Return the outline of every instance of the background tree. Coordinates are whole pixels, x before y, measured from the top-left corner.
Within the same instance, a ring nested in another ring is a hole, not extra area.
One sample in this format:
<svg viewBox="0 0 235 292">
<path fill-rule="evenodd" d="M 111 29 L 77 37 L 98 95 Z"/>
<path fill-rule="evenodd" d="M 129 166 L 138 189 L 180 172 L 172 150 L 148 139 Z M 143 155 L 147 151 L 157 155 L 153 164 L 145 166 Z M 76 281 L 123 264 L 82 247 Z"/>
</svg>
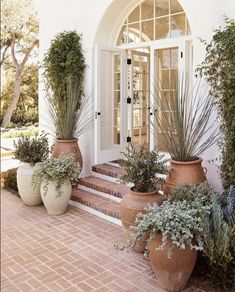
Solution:
<svg viewBox="0 0 235 292">
<path fill-rule="evenodd" d="M 227 18 L 225 19 L 226 27 L 215 30 L 212 40 L 208 43 L 204 42 L 206 46 L 206 56 L 204 61 L 197 70 L 199 74 L 204 76 L 210 85 L 211 89 L 211 93 L 215 98 L 222 120 L 221 130 L 222 130 L 224 137 L 222 144 L 221 142 L 222 150 L 222 156 L 221 175 L 224 188 L 227 188 L 231 185 L 235 185 L 235 21 Z"/>
<path fill-rule="evenodd" d="M 12 115 L 16 107 L 20 97 L 20 88 L 24 69 L 29 61 L 32 63 L 37 54 L 39 25 L 35 9 L 31 0 L 1 0 L 1 40 L 0 38 L 1 46 L 1 65 L 3 69 L 3 85 L 4 83 L 4 76 L 6 76 L 6 72 L 11 66 L 14 73 L 14 83 L 11 101 L 4 114 L 2 122 L 2 126 L 4 127 L 10 123 Z"/>
</svg>

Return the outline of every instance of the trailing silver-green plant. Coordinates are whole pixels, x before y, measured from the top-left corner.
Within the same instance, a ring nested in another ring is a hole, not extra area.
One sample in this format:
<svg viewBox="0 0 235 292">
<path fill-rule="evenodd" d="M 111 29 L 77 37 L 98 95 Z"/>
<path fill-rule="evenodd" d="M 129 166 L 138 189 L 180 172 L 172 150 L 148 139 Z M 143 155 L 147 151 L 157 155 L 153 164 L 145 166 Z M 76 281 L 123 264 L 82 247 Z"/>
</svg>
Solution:
<svg viewBox="0 0 235 292">
<path fill-rule="evenodd" d="M 120 181 L 124 183 L 134 183 L 133 191 L 138 192 L 149 192 L 155 190 L 154 183 L 155 178 L 157 173 L 166 173 L 167 169 L 166 164 L 165 166 L 166 161 L 163 155 L 160 155 L 157 150 L 149 151 L 145 150 L 143 146 L 138 150 L 135 149 L 134 145 L 131 144 L 123 154 L 125 158 L 121 162 L 121 166 L 124 170 L 124 174 L 121 176 Z"/>
<path fill-rule="evenodd" d="M 181 201 L 173 201 L 168 199 L 161 205 L 154 204 L 146 208 L 144 214 L 142 213 L 138 214 L 134 226 L 131 227 L 132 232 L 132 236 L 128 244 L 124 248 L 136 245 L 139 241 L 146 240 L 146 234 L 148 234 L 148 243 L 154 239 L 158 233 L 162 233 L 162 243 L 158 249 L 161 250 L 166 244 L 168 240 L 172 240 L 172 247 L 169 251 L 168 255 L 170 258 L 175 248 L 185 249 L 188 245 L 192 249 L 199 250 L 203 250 L 203 237 L 201 225 L 201 215 L 209 212 L 210 208 L 209 206 L 204 206 L 198 203 L 192 206 L 191 202 L 185 200 Z M 147 249 L 145 254 L 149 254 Z"/>
<path fill-rule="evenodd" d="M 158 140 L 159 138 L 173 159 L 177 161 L 192 161 L 199 158 L 198 157 L 206 150 L 218 141 L 220 137 L 220 133 L 218 127 L 215 127 L 217 120 L 214 101 L 212 96 L 208 92 L 207 88 L 203 87 L 199 81 L 193 86 L 191 85 L 190 80 L 186 78 L 182 78 L 179 88 L 178 82 L 170 81 L 170 86 L 167 97 L 164 95 L 163 84 L 156 83 L 153 94 L 154 102 L 151 106 L 151 109 L 154 114 L 154 134 Z"/>
<path fill-rule="evenodd" d="M 210 273 L 213 277 L 214 281 L 225 286 L 229 286 L 235 288 L 235 224 L 234 191 L 234 187 L 230 187 L 230 189 L 222 195 L 215 194 L 212 199 L 212 204 L 210 214 L 208 214 L 203 218 L 202 222 L 204 249 L 203 251 L 208 261 L 209 269 Z"/>
<path fill-rule="evenodd" d="M 211 204 L 212 198 L 215 193 L 215 192 L 211 186 L 209 185 L 207 181 L 198 184 L 184 185 L 180 185 L 175 188 L 172 195 L 171 195 L 169 199 L 175 201 L 181 201 L 185 200 L 189 202 L 194 205 L 198 200 L 202 205 L 206 205 L 210 206 Z"/>
<path fill-rule="evenodd" d="M 79 163 L 75 160 L 73 155 L 61 155 L 45 161 L 40 164 L 38 170 L 36 170 L 32 178 L 32 182 L 34 186 L 41 184 L 42 182 L 46 183 L 44 185 L 43 194 L 46 195 L 48 188 L 49 181 L 56 181 L 56 190 L 58 193 L 58 195 L 62 195 L 61 191 L 61 187 L 63 183 L 67 180 L 73 181 L 77 181 L 81 171 L 81 167 Z"/>
<path fill-rule="evenodd" d="M 20 137 L 16 142 L 14 141 L 15 150 L 14 155 L 15 153 L 15 158 L 20 160 L 20 161 L 34 165 L 39 162 L 43 161 L 47 159 L 49 153 L 48 140 L 45 134 L 40 134 L 42 135 L 34 137 L 26 136 L 20 136 Z"/>
</svg>

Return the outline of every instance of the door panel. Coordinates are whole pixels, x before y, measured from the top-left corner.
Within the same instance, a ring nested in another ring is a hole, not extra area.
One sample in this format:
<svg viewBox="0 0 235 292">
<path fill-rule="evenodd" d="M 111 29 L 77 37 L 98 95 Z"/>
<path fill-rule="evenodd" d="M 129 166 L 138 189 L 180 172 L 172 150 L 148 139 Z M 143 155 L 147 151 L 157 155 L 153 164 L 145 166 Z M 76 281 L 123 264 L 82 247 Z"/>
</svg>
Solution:
<svg viewBox="0 0 235 292">
<path fill-rule="evenodd" d="M 95 94 L 95 163 L 101 163 L 118 159 L 120 158 L 120 152 L 122 149 L 124 141 L 123 137 L 125 134 L 125 130 L 124 126 L 125 122 L 125 107 L 123 107 L 123 100 L 125 91 L 124 68 L 124 56 L 125 58 L 124 50 L 116 48 L 106 48 L 96 47 Z"/>
</svg>

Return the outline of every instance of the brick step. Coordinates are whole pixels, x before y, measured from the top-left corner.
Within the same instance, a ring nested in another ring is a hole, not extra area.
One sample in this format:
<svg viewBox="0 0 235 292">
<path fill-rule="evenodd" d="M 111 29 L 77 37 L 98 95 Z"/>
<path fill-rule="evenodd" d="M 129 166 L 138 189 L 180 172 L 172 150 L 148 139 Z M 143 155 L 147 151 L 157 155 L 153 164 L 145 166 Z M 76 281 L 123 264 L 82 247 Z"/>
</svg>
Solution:
<svg viewBox="0 0 235 292">
<path fill-rule="evenodd" d="M 84 186 L 91 189 L 91 193 L 93 190 L 110 195 L 118 198 L 122 198 L 128 191 L 129 189 L 128 187 L 115 182 L 108 181 L 104 179 L 93 176 L 89 176 L 78 180 L 78 189 L 79 187 L 80 186 Z"/>
<path fill-rule="evenodd" d="M 101 164 L 92 166 L 92 170 L 93 172 L 108 176 L 114 178 L 120 178 L 120 177 L 124 172 L 124 170 L 117 166 L 112 165 L 108 164 L 104 163 L 106 164 Z"/>
<path fill-rule="evenodd" d="M 73 205 L 90 213 L 92 213 L 102 218 L 114 223 L 118 225 L 121 225 L 120 216 L 120 204 L 111 200 L 107 199 L 109 198 L 104 198 L 86 191 L 76 188 L 78 187 L 73 187 L 71 199 L 71 205 Z"/>
</svg>

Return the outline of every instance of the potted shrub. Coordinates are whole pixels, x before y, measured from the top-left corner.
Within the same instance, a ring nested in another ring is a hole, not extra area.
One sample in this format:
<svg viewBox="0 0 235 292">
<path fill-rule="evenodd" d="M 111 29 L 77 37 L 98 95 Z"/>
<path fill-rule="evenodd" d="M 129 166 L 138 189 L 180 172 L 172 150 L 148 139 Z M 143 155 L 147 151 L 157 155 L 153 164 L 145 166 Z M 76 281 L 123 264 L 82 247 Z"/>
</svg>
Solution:
<svg viewBox="0 0 235 292">
<path fill-rule="evenodd" d="M 186 285 L 196 262 L 198 250 L 203 250 L 203 237 L 201 225 L 202 218 L 209 212 L 210 208 L 207 199 L 207 188 L 202 187 L 202 192 L 198 191 L 201 195 L 197 196 L 197 187 L 195 187 L 196 193 L 192 189 L 190 193 L 195 197 L 193 201 L 184 199 L 176 200 L 167 199 L 160 205 L 154 204 L 145 209 L 145 213 L 138 214 L 134 226 L 131 227 L 132 232 L 132 236 L 127 246 L 134 246 L 140 241 L 147 239 L 146 253 L 149 257 L 151 265 L 160 283 L 161 287 L 169 291 L 181 291 Z M 185 195 L 192 186 L 188 186 L 183 192 Z M 178 189 L 178 198 L 180 198 L 180 194 L 183 189 Z"/>
<path fill-rule="evenodd" d="M 166 177 L 164 190 L 166 194 L 171 194 L 173 189 L 178 185 L 191 184 L 195 184 L 200 183 L 206 180 L 206 169 L 202 167 L 202 161 L 201 154 L 219 140 L 220 134 L 218 127 L 215 127 L 217 120 L 215 109 L 215 104 L 213 98 L 203 86 L 199 82 L 191 89 L 189 80 L 185 78 L 181 83 L 180 91 L 178 88 L 178 84 L 174 84 L 169 92 L 169 98 L 165 99 L 160 86 L 156 85 L 154 93 L 155 103 L 153 110 L 156 114 L 154 115 L 155 119 L 154 125 L 157 126 L 156 136 L 160 139 L 165 149 L 171 155 L 170 165 L 170 169 Z M 157 105 L 157 110 L 154 109 Z"/>
<path fill-rule="evenodd" d="M 156 151 L 146 151 L 143 146 L 137 151 L 132 144 L 130 147 L 124 154 L 124 160 L 122 160 L 121 165 L 124 170 L 124 175 L 121 176 L 120 181 L 126 184 L 128 183 L 133 185 L 130 189 L 128 193 L 122 198 L 120 208 L 120 213 L 122 224 L 128 232 L 129 228 L 134 222 L 137 214 L 143 211 L 146 206 L 154 202 L 161 204 L 163 201 L 162 195 L 158 193 L 158 188 L 156 184 L 156 173 L 165 173 L 167 169 L 165 165 L 166 160 L 163 160 L 163 156 Z"/>
<path fill-rule="evenodd" d="M 74 156 L 70 155 L 61 155 L 45 161 L 40 164 L 38 170 L 34 173 L 33 178 L 33 183 L 35 187 L 41 184 L 41 196 L 44 204 L 47 210 L 48 214 L 53 215 L 60 215 L 65 213 L 68 203 L 70 199 L 72 190 L 71 181 L 77 180 L 81 170 L 80 164 L 75 160 Z"/>
<path fill-rule="evenodd" d="M 56 135 L 55 145 L 53 146 L 52 155 L 55 156 L 72 153 L 81 166 L 83 164 L 81 152 L 78 143 L 78 137 L 86 130 L 90 129 L 93 119 L 93 114 L 91 104 L 92 93 L 85 95 L 84 97 L 83 88 L 83 84 L 84 74 L 86 66 L 81 45 L 81 36 L 75 31 L 64 32 L 59 33 L 52 42 L 50 47 L 44 59 L 45 77 L 46 77 L 48 92 L 47 102 L 52 123 L 53 129 Z M 46 117 L 47 127 L 48 125 L 48 117 Z"/>
<path fill-rule="evenodd" d="M 42 135 L 34 137 L 22 136 L 18 139 L 18 141 L 14 143 L 15 149 L 15 158 L 20 160 L 21 164 L 17 170 L 17 183 L 19 194 L 22 200 L 26 205 L 31 206 L 38 205 L 42 203 L 39 187 L 34 188 L 32 184 L 32 176 L 35 171 L 38 167 L 38 163 L 43 161 L 47 158 L 49 153 L 48 142 L 46 136 L 42 134 Z"/>
</svg>

